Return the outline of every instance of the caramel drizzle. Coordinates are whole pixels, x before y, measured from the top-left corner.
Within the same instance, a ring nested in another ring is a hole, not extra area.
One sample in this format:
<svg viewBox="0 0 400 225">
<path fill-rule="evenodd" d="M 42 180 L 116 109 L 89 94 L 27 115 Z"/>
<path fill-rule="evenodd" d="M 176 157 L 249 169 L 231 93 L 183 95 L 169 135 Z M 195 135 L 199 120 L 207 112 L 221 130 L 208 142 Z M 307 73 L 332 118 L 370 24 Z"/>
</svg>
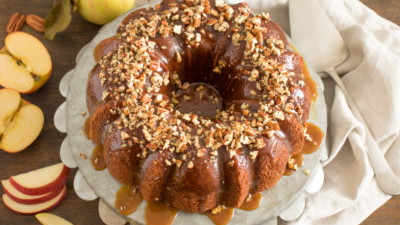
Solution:
<svg viewBox="0 0 400 225">
<path fill-rule="evenodd" d="M 92 152 L 91 158 L 91 162 L 94 169 L 98 171 L 100 171 L 106 169 L 106 165 L 103 154 L 103 146 L 101 145 L 96 145 Z"/>
<path fill-rule="evenodd" d="M 322 142 L 324 137 L 324 133 L 319 127 L 309 122 L 306 125 L 307 130 L 304 144 L 303 149 L 300 153 L 291 157 L 294 160 L 293 163 L 297 167 L 302 167 L 304 162 L 304 155 L 313 153 L 317 150 L 318 150 Z M 296 170 L 297 169 L 292 169 L 287 167 L 285 172 L 284 175 L 287 176 L 293 174 Z"/>
<path fill-rule="evenodd" d="M 125 185 L 122 185 L 116 194 L 115 207 L 122 215 L 129 215 L 135 212 L 138 208 L 143 199 L 141 195 L 129 186 Z"/>
<path fill-rule="evenodd" d="M 171 225 L 175 219 L 178 211 L 175 209 L 163 203 L 157 202 L 147 202 L 147 204 L 145 212 L 145 220 L 147 225 Z"/>
<path fill-rule="evenodd" d="M 145 211 L 145 220 L 147 225 L 171 225 L 175 219 L 177 214 L 178 210 L 172 207 L 160 202 L 154 202 L 152 201 L 147 203 Z M 126 185 L 122 185 L 116 194 L 115 208 L 123 215 L 129 215 L 135 212 L 138 208 L 143 199 L 140 194 L 130 187 Z M 211 211 L 204 213 L 215 225 L 225 225 L 229 223 L 233 217 L 235 208 L 223 208 L 220 212 L 216 213 L 212 213 Z M 250 211 L 257 209 L 260 205 L 262 201 L 263 197 L 261 192 L 250 196 L 249 200 L 248 200 L 239 208 L 243 210 Z"/>
<path fill-rule="evenodd" d="M 261 204 L 263 197 L 261 192 L 254 194 L 250 196 L 249 200 L 247 201 L 238 208 L 247 211 L 252 211 L 257 209 Z"/>
<path fill-rule="evenodd" d="M 226 208 L 221 211 L 215 214 L 208 212 L 206 214 L 211 221 L 216 225 L 225 225 L 229 223 L 233 217 L 234 213 L 234 208 Z"/>
</svg>

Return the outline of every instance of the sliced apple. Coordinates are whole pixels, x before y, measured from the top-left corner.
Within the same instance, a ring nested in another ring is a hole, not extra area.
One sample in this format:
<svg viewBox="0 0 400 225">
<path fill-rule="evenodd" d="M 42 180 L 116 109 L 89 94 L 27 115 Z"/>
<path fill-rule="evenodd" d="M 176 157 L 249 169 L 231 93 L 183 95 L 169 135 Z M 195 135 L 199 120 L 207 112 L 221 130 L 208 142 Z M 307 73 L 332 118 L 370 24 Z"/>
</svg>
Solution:
<svg viewBox="0 0 400 225">
<path fill-rule="evenodd" d="M 2 68 L 0 71 L 0 84 L 7 88 L 11 88 L 19 92 L 24 93 L 29 91 L 34 85 L 34 79 L 29 71 L 24 67 L 14 58 L 9 55 L 5 54 L 0 54 L 0 68 Z"/>
<path fill-rule="evenodd" d="M 30 195 L 41 195 L 55 190 L 65 185 L 69 171 L 69 168 L 61 163 L 56 164 L 36 170 L 14 176 L 11 176 L 9 180 L 12 185 L 19 191 L 25 194 Z"/>
<path fill-rule="evenodd" d="M 44 116 L 40 108 L 22 99 L 20 95 L 17 91 L 10 89 L 0 89 L 0 149 L 10 153 L 16 153 L 28 147 L 38 136 L 43 128 Z M 0 53 L 0 59 L 2 56 Z"/>
<path fill-rule="evenodd" d="M 5 205 L 11 210 L 18 213 L 23 214 L 34 214 L 48 210 L 58 205 L 66 195 L 66 187 L 64 186 L 63 190 L 55 197 L 45 202 L 37 204 L 25 204 L 19 203 L 10 198 L 7 194 L 3 194 L 2 198 Z"/>
<path fill-rule="evenodd" d="M 0 141 L 0 148 L 7 152 L 11 153 L 15 153 L 23 150 L 29 146 L 39 135 L 43 127 L 44 121 L 44 115 L 41 109 L 35 105 L 23 100 L 21 103 L 21 106 L 15 114 L 11 121 L 7 124 L 7 126 L 2 134 Z M 0 106 L 3 107 L 3 103 L 1 101 Z"/>
<path fill-rule="evenodd" d="M 35 215 L 36 218 L 41 224 L 46 225 L 73 225 L 73 224 L 63 218 L 53 214 L 49 213 L 40 213 Z"/>
<path fill-rule="evenodd" d="M 0 54 L 0 85 L 10 88 L 22 93 L 30 93 L 35 91 L 41 87 L 49 78 L 51 76 L 52 68 L 52 62 L 49 53 L 43 44 L 36 38 L 28 33 L 20 32 L 13 32 L 6 36 L 5 41 L 5 49 Z"/>
<path fill-rule="evenodd" d="M 11 184 L 9 180 L 3 180 L 1 181 L 4 191 L 10 198 L 19 203 L 26 204 L 36 204 L 44 202 L 49 200 L 53 198 L 59 194 L 62 190 L 62 188 L 40 195 L 27 195 L 19 191 Z"/>
<path fill-rule="evenodd" d="M 1 89 L 0 92 L 0 103 L 1 107 L 0 114 L 0 135 L 4 132 L 7 126 L 10 122 L 19 107 L 21 102 L 21 98 L 19 93 L 13 90 L 5 89 Z"/>
</svg>

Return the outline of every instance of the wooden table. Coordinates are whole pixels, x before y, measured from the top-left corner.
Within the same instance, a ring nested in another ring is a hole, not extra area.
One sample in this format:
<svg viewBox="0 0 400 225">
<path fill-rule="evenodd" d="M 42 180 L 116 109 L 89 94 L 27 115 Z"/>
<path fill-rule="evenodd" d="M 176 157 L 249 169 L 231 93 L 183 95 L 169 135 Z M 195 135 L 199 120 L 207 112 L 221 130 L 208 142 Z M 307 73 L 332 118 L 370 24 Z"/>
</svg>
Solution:
<svg viewBox="0 0 400 225">
<path fill-rule="evenodd" d="M 59 133 L 55 128 L 53 121 L 54 112 L 64 99 L 59 93 L 58 89 L 59 81 L 65 73 L 74 67 L 75 63 L 75 56 L 82 47 L 92 39 L 100 27 L 89 23 L 85 21 L 75 13 L 71 24 L 66 31 L 59 34 L 54 41 L 43 40 L 42 35 L 37 33 L 25 26 L 23 30 L 36 36 L 42 40 L 51 53 L 53 61 L 53 76 L 45 86 L 38 91 L 32 94 L 22 96 L 27 100 L 38 105 L 43 109 L 45 116 L 45 123 L 43 131 L 37 140 L 28 149 L 17 154 L 10 154 L 0 151 L 0 167 L 2 171 L 0 174 L 0 179 L 5 179 L 12 175 L 43 167 L 55 163 L 60 162 L 59 153 L 59 148 L 66 134 Z M 97 209 L 98 205 L 98 200 L 89 202 L 79 199 L 74 192 L 73 187 L 73 180 L 76 169 L 71 171 L 67 184 L 68 188 L 68 193 L 65 200 L 51 212 L 64 217 L 77 225 L 86 225 L 103 224 L 100 220 Z M 17 11 L 26 14 L 33 13 L 45 17 L 51 6 L 52 0 L 16 0 L 10 1 L 4 0 L 0 0 L 0 46 L 4 43 L 5 31 L 5 27 L 11 14 Z M 378 224 L 383 225 L 396 225 L 400 223 L 400 195 L 394 197 L 369 217 L 363 224 L 368 225 Z M 400 2 L 396 0 L 361 0 L 366 4 L 372 8 L 382 16 L 389 19 L 400 25 Z M 12 212 L 6 208 L 2 202 L 0 204 L 0 224 L 4 225 L 23 224 L 39 224 L 33 216 L 23 216 Z M 4 190 L 0 190 L 1 195 Z"/>
</svg>

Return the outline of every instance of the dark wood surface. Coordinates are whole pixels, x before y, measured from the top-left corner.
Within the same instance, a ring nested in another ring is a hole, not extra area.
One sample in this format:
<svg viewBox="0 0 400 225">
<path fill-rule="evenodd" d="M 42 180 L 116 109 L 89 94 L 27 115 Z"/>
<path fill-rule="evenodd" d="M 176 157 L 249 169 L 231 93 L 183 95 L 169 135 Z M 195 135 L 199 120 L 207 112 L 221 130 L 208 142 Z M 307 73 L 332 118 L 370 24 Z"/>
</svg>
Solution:
<svg viewBox="0 0 400 225">
<path fill-rule="evenodd" d="M 42 35 L 25 26 L 22 30 L 34 35 L 44 42 L 52 57 L 53 61 L 53 74 L 51 78 L 45 86 L 35 93 L 22 96 L 27 100 L 37 105 L 44 111 L 45 117 L 45 123 L 43 131 L 39 137 L 28 149 L 16 154 L 10 154 L 0 151 L 0 179 L 6 179 L 11 176 L 16 174 L 25 172 L 60 162 L 59 153 L 59 148 L 66 134 L 59 133 L 55 128 L 53 121 L 54 112 L 64 99 L 59 93 L 58 88 L 59 82 L 63 75 L 74 67 L 75 63 L 75 57 L 79 50 L 94 37 L 100 27 L 89 23 L 85 21 L 77 14 L 75 14 L 71 24 L 66 31 L 58 35 L 54 41 L 43 40 Z M 72 170 L 69 176 L 67 184 L 68 189 L 67 197 L 60 205 L 49 211 L 67 219 L 76 225 L 88 225 L 103 224 L 99 218 L 97 209 L 98 205 L 98 199 L 90 202 L 81 200 L 74 192 L 73 187 L 73 180 L 76 170 Z M 51 6 L 53 1 L 49 0 L 0 0 L 0 48 L 3 44 L 5 35 L 5 27 L 11 14 L 15 12 L 19 12 L 27 14 L 32 13 L 45 17 Z M 378 224 L 383 225 L 396 225 L 400 224 L 400 196 L 394 197 L 370 216 L 363 224 L 368 225 Z M 382 16 L 400 25 L 400 1 L 396 0 L 362 0 L 365 4 L 369 6 Z M 0 225 L 7 225 L 22 224 L 31 225 L 39 224 L 33 216 L 23 216 L 10 211 L 0 201 Z M 0 190 L 0 194 L 3 194 L 3 190 Z"/>
</svg>

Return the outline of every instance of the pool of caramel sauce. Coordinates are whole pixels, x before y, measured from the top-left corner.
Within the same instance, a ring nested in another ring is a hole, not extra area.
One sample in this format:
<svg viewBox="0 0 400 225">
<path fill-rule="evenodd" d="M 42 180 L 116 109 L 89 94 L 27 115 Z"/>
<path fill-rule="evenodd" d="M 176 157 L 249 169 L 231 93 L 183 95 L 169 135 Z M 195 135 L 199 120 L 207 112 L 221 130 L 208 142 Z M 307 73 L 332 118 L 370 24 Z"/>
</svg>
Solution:
<svg viewBox="0 0 400 225">
<path fill-rule="evenodd" d="M 106 164 L 104 160 L 103 151 L 103 146 L 101 145 L 96 145 L 93 150 L 92 153 L 91 158 L 90 158 L 93 168 L 98 171 L 104 170 L 106 168 Z"/>
<path fill-rule="evenodd" d="M 129 186 L 125 185 L 122 185 L 116 194 L 116 199 L 114 204 L 115 208 L 116 209 L 123 215 L 129 215 L 135 212 L 139 206 L 143 199 L 141 195 L 134 189 Z"/>
</svg>

